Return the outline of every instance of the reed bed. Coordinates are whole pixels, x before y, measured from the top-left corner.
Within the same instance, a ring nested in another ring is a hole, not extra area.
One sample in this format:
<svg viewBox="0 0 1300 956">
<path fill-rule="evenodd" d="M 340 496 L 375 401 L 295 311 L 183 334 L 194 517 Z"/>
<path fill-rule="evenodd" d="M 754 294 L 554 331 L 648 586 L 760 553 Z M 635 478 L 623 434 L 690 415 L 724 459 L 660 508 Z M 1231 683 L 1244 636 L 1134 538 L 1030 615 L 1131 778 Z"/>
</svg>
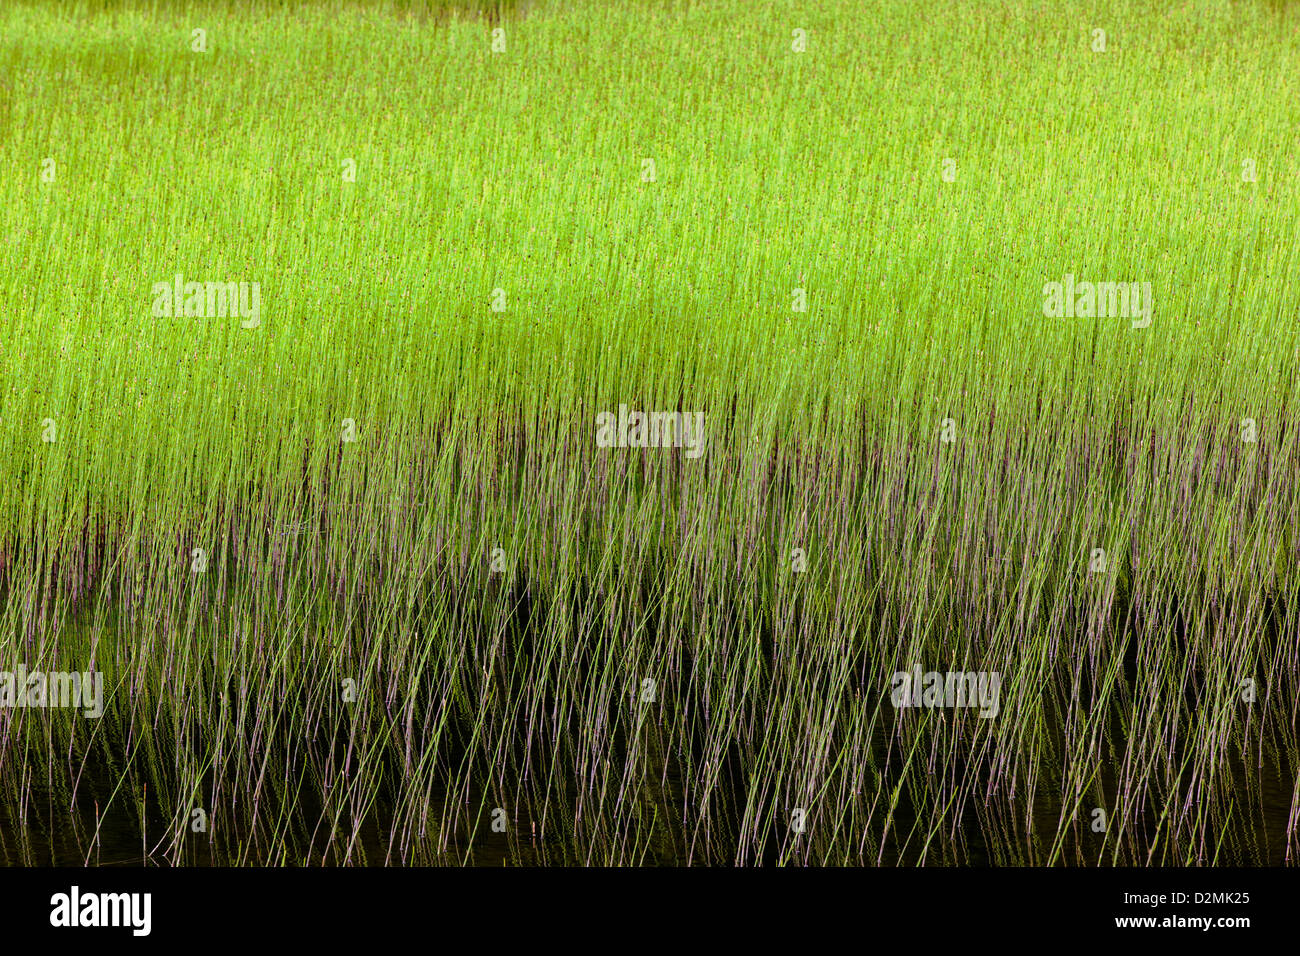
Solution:
<svg viewBox="0 0 1300 956">
<path fill-rule="evenodd" d="M 554 0 L 532 4 L 158 3 L 98 0 L 68 7 L 18 1 L 0 11 L 0 546 L 0 667 L 102 672 L 105 713 L 0 707 L 0 859 L 8 863 L 1057 865 L 1286 864 L 1300 853 L 1297 374 L 1300 355 L 1297 9 L 1273 3 L 972 3 Z M 1066 276 L 1152 283 L 1153 320 L 1044 316 L 1044 284 Z M 595 416 L 620 407 L 705 414 L 704 450 L 598 447 Z M 914 670 L 999 673 L 999 712 L 894 707 L 890 676 Z M 261 284 L 260 318 L 154 316 L 152 288 L 175 277 Z"/>
</svg>

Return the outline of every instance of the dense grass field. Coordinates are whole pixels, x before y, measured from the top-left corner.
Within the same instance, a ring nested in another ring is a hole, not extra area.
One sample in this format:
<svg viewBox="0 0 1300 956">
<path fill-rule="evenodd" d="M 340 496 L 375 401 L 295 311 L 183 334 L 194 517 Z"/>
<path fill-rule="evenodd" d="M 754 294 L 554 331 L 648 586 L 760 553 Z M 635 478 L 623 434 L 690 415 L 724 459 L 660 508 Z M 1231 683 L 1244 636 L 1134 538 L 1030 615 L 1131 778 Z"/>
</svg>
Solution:
<svg viewBox="0 0 1300 956">
<path fill-rule="evenodd" d="M 1275 864 L 1300 855 L 1300 458 L 1294 421 L 1300 406 L 1300 7 L 1270 2 L 906 2 L 902 0 L 536 0 L 532 3 L 15 1 L 0 11 L 0 670 L 101 672 L 103 717 L 68 708 L 0 707 L 0 862 L 318 864 Z M 892 675 L 911 671 L 998 674 L 997 710 L 895 706 Z M 697 447 L 604 447 L 597 421 L 621 409 L 704 415 Z M 1149 283 L 1145 317 L 1048 308 L 1050 282 Z M 189 282 L 246 284 L 221 313 L 183 288 Z"/>
</svg>

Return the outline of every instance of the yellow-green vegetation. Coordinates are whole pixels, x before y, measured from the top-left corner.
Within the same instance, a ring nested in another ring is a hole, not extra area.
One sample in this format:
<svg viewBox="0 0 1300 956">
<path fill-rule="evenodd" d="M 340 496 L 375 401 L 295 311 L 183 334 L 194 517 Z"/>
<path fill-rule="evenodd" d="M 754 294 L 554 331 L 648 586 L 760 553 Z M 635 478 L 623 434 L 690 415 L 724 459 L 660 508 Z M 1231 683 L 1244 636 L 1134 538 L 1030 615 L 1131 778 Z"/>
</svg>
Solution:
<svg viewBox="0 0 1300 956">
<path fill-rule="evenodd" d="M 105 674 L 105 714 L 0 707 L 0 859 L 284 863 L 1279 863 L 1300 851 L 1296 719 L 1300 659 L 1297 414 L 1300 9 L 1275 2 L 962 2 L 545 0 L 529 3 L 18 1 L 0 8 L 0 665 Z M 999 674 L 998 713 L 894 705 L 891 678 L 912 670 Z M 704 414 L 703 450 L 599 446 L 596 416 L 621 409 Z M 1138 283 L 1135 314 L 1052 313 L 1049 283 Z"/>
</svg>

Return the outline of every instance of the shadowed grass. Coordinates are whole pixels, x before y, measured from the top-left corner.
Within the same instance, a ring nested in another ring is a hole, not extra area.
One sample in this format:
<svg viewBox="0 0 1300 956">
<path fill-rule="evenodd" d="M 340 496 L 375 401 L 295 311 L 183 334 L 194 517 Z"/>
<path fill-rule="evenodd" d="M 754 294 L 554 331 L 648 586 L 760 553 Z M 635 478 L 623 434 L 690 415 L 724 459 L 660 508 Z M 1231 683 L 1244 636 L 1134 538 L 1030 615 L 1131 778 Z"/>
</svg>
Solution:
<svg viewBox="0 0 1300 956">
<path fill-rule="evenodd" d="M 0 708 L 0 859 L 270 863 L 1214 864 L 1291 862 L 1298 849 L 1297 376 L 1296 12 L 1270 5 L 956 4 L 923 18 L 908 4 L 554 2 L 515 18 L 411 15 L 407 4 L 86 4 L 70 15 L 23 3 L 0 12 L 0 170 L 6 184 L 0 274 L 0 666 L 104 672 L 106 715 Z M 597 448 L 595 415 L 620 407 L 706 413 L 706 451 Z M 913 669 L 999 672 L 1000 713 L 893 708 L 890 676 Z M 1153 284 L 1154 319 L 1044 317 L 1043 285 L 1064 277 Z M 186 280 L 260 282 L 262 319 L 154 317 L 153 285 Z M 207 30 L 208 54 L 189 50 L 194 27 Z"/>
</svg>

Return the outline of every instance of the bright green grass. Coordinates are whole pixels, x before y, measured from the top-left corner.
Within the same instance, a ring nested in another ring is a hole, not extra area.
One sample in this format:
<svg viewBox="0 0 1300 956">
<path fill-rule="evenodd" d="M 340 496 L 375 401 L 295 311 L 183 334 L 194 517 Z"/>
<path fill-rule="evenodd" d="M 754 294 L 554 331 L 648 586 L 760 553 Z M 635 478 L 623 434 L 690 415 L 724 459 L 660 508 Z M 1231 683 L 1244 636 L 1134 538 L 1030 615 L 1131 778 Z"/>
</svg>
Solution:
<svg viewBox="0 0 1300 956">
<path fill-rule="evenodd" d="M 122 682 L 100 726 L 0 715 L 0 746 L 24 744 L 57 768 L 88 747 L 152 796 L 168 825 L 268 778 L 298 782 L 277 797 L 313 830 L 319 805 L 349 852 L 355 821 L 377 806 L 407 839 L 392 860 L 435 857 L 452 826 L 429 807 L 472 782 L 490 806 L 550 807 L 551 859 L 677 860 L 1214 862 L 1278 861 L 1300 843 L 1259 820 L 1287 819 L 1296 785 L 1298 410 L 1300 12 L 1271 3 L 1131 4 L 541 1 L 486 17 L 466 4 L 85 4 L 77 14 L 22 2 L 0 11 L 0 501 L 4 660 L 96 662 Z M 891 708 L 888 674 L 913 667 L 1000 670 L 1005 690 L 999 719 Z M 706 412 L 706 455 L 596 449 L 594 417 L 617 406 Z M 1152 283 L 1154 322 L 1044 318 L 1042 288 L 1064 276 Z M 151 317 L 151 286 L 179 273 L 192 280 L 260 282 L 263 320 Z M 352 764 L 294 744 L 317 734 L 354 743 Z M 791 807 L 811 808 L 809 836 L 779 835 Z M 284 837 L 294 825 L 270 812 L 240 825 Z M 1088 832 L 1088 808 L 1114 811 L 1110 834 Z M 335 702 L 344 676 L 363 685 L 351 711 Z M 0 750 L 0 786 L 30 786 Z M 261 845 L 226 851 L 242 859 L 281 859 Z M 659 681 L 653 706 L 635 700 L 645 677 Z M 206 574 L 190 573 L 192 548 L 211 553 Z M 191 29 L 207 30 L 208 54 L 190 52 Z M 1245 676 L 1259 683 L 1254 705 L 1239 700 Z"/>
</svg>

